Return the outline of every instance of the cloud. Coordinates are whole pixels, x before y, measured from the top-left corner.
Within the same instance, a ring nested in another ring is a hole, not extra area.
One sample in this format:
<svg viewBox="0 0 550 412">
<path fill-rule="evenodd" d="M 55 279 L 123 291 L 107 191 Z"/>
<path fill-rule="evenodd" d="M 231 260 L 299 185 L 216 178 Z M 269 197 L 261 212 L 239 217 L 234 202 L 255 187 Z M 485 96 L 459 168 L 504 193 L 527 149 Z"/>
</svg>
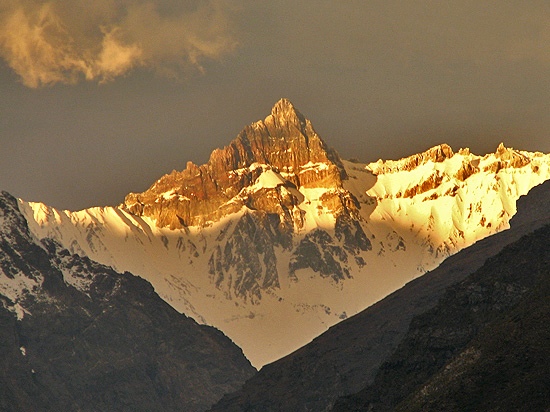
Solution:
<svg viewBox="0 0 550 412">
<path fill-rule="evenodd" d="M 223 0 L 189 0 L 185 1 L 169 0 L 99 0 L 91 2 L 87 0 L 4 0 L 0 8 L 0 55 L 19 76 L 25 85 L 33 88 L 56 83 L 74 84 L 81 80 L 104 82 L 122 75 L 137 67 L 143 67 L 171 77 L 179 77 L 189 69 L 201 69 L 204 61 L 220 58 L 234 49 L 236 44 L 228 16 L 229 8 L 224 5 Z"/>
</svg>

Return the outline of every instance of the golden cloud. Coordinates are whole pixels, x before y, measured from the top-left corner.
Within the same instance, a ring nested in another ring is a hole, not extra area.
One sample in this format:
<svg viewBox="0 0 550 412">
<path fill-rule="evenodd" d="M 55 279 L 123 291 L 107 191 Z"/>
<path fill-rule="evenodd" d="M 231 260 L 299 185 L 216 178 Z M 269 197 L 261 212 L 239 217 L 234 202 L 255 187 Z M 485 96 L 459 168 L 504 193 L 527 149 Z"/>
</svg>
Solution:
<svg viewBox="0 0 550 412">
<path fill-rule="evenodd" d="M 213 1 L 175 1 L 159 0 L 143 1 L 103 0 L 91 2 L 82 0 L 7 0 L 0 8 L 0 55 L 21 78 L 23 84 L 33 88 L 56 83 L 73 84 L 83 79 L 101 82 L 109 81 L 128 72 L 135 67 L 149 68 L 163 74 L 175 77 L 191 67 L 201 70 L 204 59 L 218 59 L 234 49 L 236 44 L 223 2 Z"/>
</svg>

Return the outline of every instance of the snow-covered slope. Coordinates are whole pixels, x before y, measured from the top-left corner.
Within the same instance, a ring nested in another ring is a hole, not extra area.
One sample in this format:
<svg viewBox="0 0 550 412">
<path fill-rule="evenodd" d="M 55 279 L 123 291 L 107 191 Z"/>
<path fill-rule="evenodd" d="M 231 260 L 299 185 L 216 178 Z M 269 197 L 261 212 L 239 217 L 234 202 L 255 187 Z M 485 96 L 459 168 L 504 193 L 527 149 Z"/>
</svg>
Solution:
<svg viewBox="0 0 550 412">
<path fill-rule="evenodd" d="M 266 119 L 248 126 L 228 147 L 214 151 L 209 162 L 201 167 L 189 164 L 183 172 L 174 172 L 159 179 L 143 194 L 130 194 L 120 207 L 99 207 L 76 212 L 56 210 L 42 204 L 19 201 L 35 237 L 52 237 L 70 251 L 146 278 L 160 295 L 176 309 L 204 323 L 216 326 L 236 342 L 255 366 L 260 367 L 300 347 L 337 322 L 369 306 L 440 263 L 446 257 L 484 237 L 507 228 L 518 198 L 531 188 L 550 178 L 550 155 L 512 150 L 501 145 L 495 153 L 477 157 L 466 149 L 455 153 L 445 144 L 402 160 L 363 164 L 341 161 L 336 153 L 325 146 L 308 121 L 284 98 Z"/>
</svg>

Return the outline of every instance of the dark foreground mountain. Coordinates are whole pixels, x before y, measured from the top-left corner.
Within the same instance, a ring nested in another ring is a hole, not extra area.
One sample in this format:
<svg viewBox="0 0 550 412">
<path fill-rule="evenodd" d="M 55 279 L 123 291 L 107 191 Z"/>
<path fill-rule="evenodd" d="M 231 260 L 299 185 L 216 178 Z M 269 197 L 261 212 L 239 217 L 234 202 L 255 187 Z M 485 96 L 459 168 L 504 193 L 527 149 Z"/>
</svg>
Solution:
<svg viewBox="0 0 550 412">
<path fill-rule="evenodd" d="M 25 219 L 18 210 L 18 201 L 5 192 L 0 195 L 0 411 L 202 411 L 226 393 L 239 387 L 255 371 L 240 350 L 222 333 L 211 327 L 199 325 L 193 320 L 178 313 L 155 293 L 149 282 L 128 273 L 120 274 L 105 266 L 69 253 L 50 240 L 36 241 L 29 233 Z"/>
<path fill-rule="evenodd" d="M 544 411 L 550 408 L 550 273 L 550 224 L 508 246 L 496 256 L 489 259 L 481 268 L 458 285 L 449 288 L 437 306 L 424 314 L 414 318 L 405 338 L 390 359 L 383 364 L 373 383 L 357 394 L 338 401 L 333 411 L 521 411 Z"/>
<path fill-rule="evenodd" d="M 518 212 L 511 221 L 511 229 L 482 240 L 444 261 L 440 267 L 411 282 L 401 289 L 359 314 L 333 327 L 309 344 L 290 355 L 261 369 L 259 373 L 249 380 L 240 391 L 224 397 L 212 410 L 217 411 L 316 411 L 330 410 L 335 400 L 340 396 L 357 392 L 366 386 L 372 384 L 381 365 L 395 350 L 406 334 L 412 318 L 433 308 L 449 286 L 456 284 L 481 267 L 487 258 L 496 255 L 507 245 L 550 222 L 550 183 L 545 183 L 533 189 L 518 201 Z"/>
</svg>

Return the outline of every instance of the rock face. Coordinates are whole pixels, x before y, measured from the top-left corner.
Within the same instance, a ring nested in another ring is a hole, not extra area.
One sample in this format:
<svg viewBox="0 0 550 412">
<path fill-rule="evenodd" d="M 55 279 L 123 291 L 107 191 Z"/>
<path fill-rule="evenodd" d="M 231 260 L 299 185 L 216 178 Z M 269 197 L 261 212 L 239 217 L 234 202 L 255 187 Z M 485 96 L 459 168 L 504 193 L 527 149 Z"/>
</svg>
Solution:
<svg viewBox="0 0 550 412">
<path fill-rule="evenodd" d="M 214 151 L 206 165 L 188 164 L 184 170 L 163 176 L 142 194 L 129 194 L 119 207 L 98 207 L 76 212 L 60 211 L 39 203 L 19 203 L 36 238 L 51 237 L 72 253 L 83 255 L 121 271 L 129 271 L 148 280 L 170 305 L 200 322 L 218 327 L 240 346 L 253 364 L 259 368 L 301 347 L 330 326 L 366 308 L 437 265 L 447 257 L 485 237 L 504 230 L 516 211 L 515 200 L 550 177 L 550 155 L 526 152 L 500 146 L 496 152 L 481 157 L 464 148 L 455 152 L 445 143 L 403 159 L 364 164 L 344 161 L 324 143 L 304 116 L 285 98 L 273 107 L 269 116 L 246 127 L 227 147 Z"/>
<path fill-rule="evenodd" d="M 434 308 L 414 318 L 405 337 L 391 357 L 383 364 L 373 383 L 355 395 L 339 400 L 333 411 L 446 411 L 547 410 L 550 403 L 550 379 L 548 375 L 550 368 L 550 328 L 548 324 L 550 281 L 550 224 L 508 246 L 497 255 L 487 260 L 484 266 L 462 282 L 448 289 L 444 296 Z"/>
<path fill-rule="evenodd" d="M 345 173 L 337 154 L 324 143 L 314 130 L 310 122 L 286 99 L 281 99 L 273 108 L 271 114 L 263 121 L 259 121 L 248 126 L 226 148 L 214 150 L 208 163 L 201 166 L 188 162 L 186 169 L 181 172 L 174 171 L 160 179 L 146 191 L 138 194 L 130 193 L 124 201 L 123 208 L 136 215 L 154 218 L 158 225 L 173 228 L 201 225 L 219 220 L 226 215 L 239 211 L 244 205 L 254 210 L 259 209 L 269 213 L 280 215 L 286 226 L 294 220 L 290 209 L 301 202 L 294 192 L 300 187 L 340 187 Z M 270 171 L 279 182 L 262 190 L 238 196 L 244 188 L 253 184 L 265 170 Z"/>
<path fill-rule="evenodd" d="M 213 328 L 199 325 L 193 320 L 178 313 L 158 296 L 148 282 L 129 273 L 120 274 L 87 258 L 71 254 L 49 238 L 37 242 L 30 234 L 25 220 L 18 209 L 18 201 L 5 192 L 0 197 L 0 392 L 0 407 L 1 411 L 102 410 L 137 411 L 203 411 L 229 390 L 238 388 L 255 371 L 239 349 L 227 337 Z"/>
<path fill-rule="evenodd" d="M 411 282 L 381 301 L 362 312 L 336 325 L 293 354 L 263 368 L 238 391 L 227 395 L 213 407 L 212 411 L 329 411 L 338 397 L 352 394 L 373 383 L 381 364 L 391 356 L 405 336 L 413 317 L 426 312 L 435 306 L 448 288 L 456 284 L 481 267 L 487 258 L 498 254 L 506 245 L 514 243 L 523 236 L 550 223 L 550 182 L 537 187 L 518 201 L 518 212 L 511 221 L 511 228 L 476 243 L 444 261 L 438 268 Z"/>
</svg>

